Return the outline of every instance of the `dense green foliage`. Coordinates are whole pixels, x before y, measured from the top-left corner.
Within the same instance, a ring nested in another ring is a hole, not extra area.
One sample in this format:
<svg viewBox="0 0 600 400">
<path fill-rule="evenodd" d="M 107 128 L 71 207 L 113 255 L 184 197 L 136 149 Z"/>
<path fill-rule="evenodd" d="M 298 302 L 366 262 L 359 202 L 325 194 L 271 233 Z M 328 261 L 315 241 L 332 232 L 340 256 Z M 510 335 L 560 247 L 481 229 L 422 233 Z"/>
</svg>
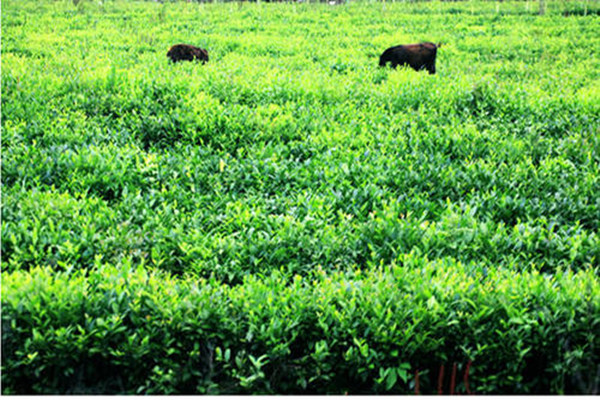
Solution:
<svg viewBox="0 0 600 400">
<path fill-rule="evenodd" d="M 586 392 L 592 389 L 600 359 L 600 235 L 600 24 L 598 4 L 583 2 L 549 3 L 547 15 L 539 17 L 534 3 L 353 3 L 334 7 L 324 4 L 211 4 L 108 1 L 84 2 L 3 0 L 2 5 L 2 384 L 4 393 L 122 392 L 145 393 L 273 393 L 414 392 L 416 369 L 420 371 L 422 393 L 434 392 L 440 364 L 472 362 L 470 389 L 477 393 Z M 377 68 L 379 54 L 389 46 L 425 40 L 444 43 L 438 54 L 437 75 Z M 170 45 L 185 42 L 209 49 L 209 64 L 169 64 L 165 54 Z"/>
<path fill-rule="evenodd" d="M 521 273 L 500 269 L 483 272 L 475 265 L 466 266 L 450 261 L 427 262 L 410 254 L 402 258 L 402 266 L 377 267 L 365 272 L 357 269 L 331 273 L 318 272 L 310 279 L 274 272 L 268 277 L 247 277 L 241 286 L 232 287 L 213 281 L 171 278 L 126 264 L 121 267 L 102 266 L 86 275 L 81 272 L 56 272 L 50 268 L 16 272 L 4 277 L 3 313 L 17 318 L 3 321 L 3 353 L 10 353 L 3 378 L 4 387 L 16 392 L 75 392 L 214 393 L 381 392 L 404 393 L 409 391 L 415 369 L 421 370 L 421 391 L 434 393 L 439 363 L 461 362 L 461 374 L 468 359 L 474 360 L 469 382 L 474 391 L 504 393 L 586 391 L 594 378 L 600 346 L 600 289 L 594 272 L 558 273 L 551 278 L 535 272 Z M 457 390 L 464 392 L 461 379 Z"/>
</svg>

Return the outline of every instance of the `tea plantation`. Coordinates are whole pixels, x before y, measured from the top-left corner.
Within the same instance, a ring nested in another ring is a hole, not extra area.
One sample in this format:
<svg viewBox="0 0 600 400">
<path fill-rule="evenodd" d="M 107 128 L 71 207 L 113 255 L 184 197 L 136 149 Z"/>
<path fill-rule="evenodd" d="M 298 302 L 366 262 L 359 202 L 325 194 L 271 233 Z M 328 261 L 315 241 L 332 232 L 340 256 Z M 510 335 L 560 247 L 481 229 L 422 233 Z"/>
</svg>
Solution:
<svg viewBox="0 0 600 400">
<path fill-rule="evenodd" d="M 2 154 L 2 393 L 230 394 L 493 393 L 595 393 L 600 381 L 600 3 L 591 1 L 548 1 L 546 15 L 539 15 L 536 2 L 352 2 L 341 5 L 305 3 L 198 3 L 190 2 L 3 0 L 1 56 Z M 378 67 L 379 55 L 390 46 L 424 41 L 439 43 L 436 74 Z M 166 51 L 175 43 L 189 43 L 209 50 L 209 63 L 168 63 Z"/>
</svg>

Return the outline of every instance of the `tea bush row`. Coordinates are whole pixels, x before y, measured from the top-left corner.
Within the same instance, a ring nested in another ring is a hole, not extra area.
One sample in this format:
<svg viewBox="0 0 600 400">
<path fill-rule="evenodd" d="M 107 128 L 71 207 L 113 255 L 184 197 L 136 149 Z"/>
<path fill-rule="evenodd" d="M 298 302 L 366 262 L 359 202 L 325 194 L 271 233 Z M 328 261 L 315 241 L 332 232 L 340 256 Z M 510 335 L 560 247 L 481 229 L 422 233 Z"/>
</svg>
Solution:
<svg viewBox="0 0 600 400">
<path fill-rule="evenodd" d="M 20 195 L 6 195 L 2 237 L 4 270 L 27 269 L 35 265 L 48 264 L 62 270 L 67 263 L 90 269 L 97 258 L 115 263 L 126 256 L 177 273 L 192 273 L 207 277 L 212 276 L 233 283 L 239 282 L 243 276 L 257 272 L 265 273 L 284 266 L 295 273 L 307 275 L 318 265 L 330 271 L 354 265 L 364 269 L 394 261 L 404 253 L 416 249 L 431 259 L 449 257 L 466 262 L 474 261 L 491 266 L 500 264 L 520 269 L 531 268 L 547 272 L 566 267 L 578 269 L 596 265 L 600 255 L 598 234 L 581 226 L 561 226 L 551 219 L 541 218 L 509 225 L 480 217 L 480 210 L 468 204 L 462 208 L 450 205 L 434 219 L 425 210 L 418 214 L 404 202 L 379 199 L 381 206 L 355 215 L 335 208 L 330 198 L 305 192 L 285 200 L 279 198 L 274 202 L 252 196 L 245 201 L 229 199 L 217 205 L 206 196 L 189 205 L 169 198 L 169 193 L 154 192 L 149 195 L 132 192 L 117 207 L 108 207 L 104 201 L 92 197 L 77 199 L 65 193 L 26 192 Z"/>
<path fill-rule="evenodd" d="M 599 363 L 600 295 L 597 272 L 590 269 L 577 273 L 557 271 L 552 277 L 533 272 L 519 272 L 445 260 L 431 261 L 409 253 L 397 263 L 364 271 L 352 269 L 326 273 L 319 269 L 310 279 L 280 271 L 246 277 L 241 285 L 233 288 L 213 280 L 181 280 L 143 266 L 97 264 L 95 269 L 86 272 L 70 267 L 63 273 L 48 267 L 3 274 L 2 321 L 3 392 L 9 393 L 305 393 L 414 393 L 414 376 L 419 370 L 421 393 L 435 393 L 439 366 L 458 363 L 460 375 L 456 391 L 466 392 L 462 377 L 467 362 L 472 361 L 467 383 L 474 393 L 584 393 L 594 384 L 595 366 Z"/>
</svg>

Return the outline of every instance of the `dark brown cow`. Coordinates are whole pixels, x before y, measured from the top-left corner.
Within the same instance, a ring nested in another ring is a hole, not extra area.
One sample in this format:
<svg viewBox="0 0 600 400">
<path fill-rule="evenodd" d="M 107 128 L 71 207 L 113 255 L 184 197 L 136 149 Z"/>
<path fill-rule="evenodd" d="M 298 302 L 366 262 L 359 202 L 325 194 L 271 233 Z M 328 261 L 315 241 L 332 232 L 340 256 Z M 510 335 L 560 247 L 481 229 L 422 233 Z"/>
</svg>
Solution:
<svg viewBox="0 0 600 400">
<path fill-rule="evenodd" d="M 187 61 L 191 61 L 196 60 L 205 63 L 209 61 L 208 52 L 205 50 L 191 45 L 185 44 L 176 44 L 170 48 L 166 56 L 171 59 L 172 62 Z"/>
<path fill-rule="evenodd" d="M 435 61 L 438 47 L 441 47 L 441 43 L 437 45 L 433 43 L 427 42 L 417 44 L 401 45 L 389 48 L 383 52 L 380 58 L 379 65 L 383 67 L 388 63 L 391 63 L 392 68 L 396 68 L 399 65 L 407 65 L 417 71 L 425 69 L 431 74 L 435 74 Z"/>
</svg>

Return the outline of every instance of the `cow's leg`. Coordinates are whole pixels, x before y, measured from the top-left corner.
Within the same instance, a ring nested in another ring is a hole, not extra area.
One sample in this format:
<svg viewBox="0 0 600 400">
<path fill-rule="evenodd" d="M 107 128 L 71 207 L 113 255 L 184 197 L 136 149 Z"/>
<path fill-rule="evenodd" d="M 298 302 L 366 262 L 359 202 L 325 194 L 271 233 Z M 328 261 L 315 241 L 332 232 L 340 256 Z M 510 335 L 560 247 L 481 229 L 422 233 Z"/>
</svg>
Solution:
<svg viewBox="0 0 600 400">
<path fill-rule="evenodd" d="M 435 63 L 431 63 L 426 66 L 426 67 L 430 75 L 431 75 L 435 74 L 436 70 L 435 67 Z"/>
</svg>

